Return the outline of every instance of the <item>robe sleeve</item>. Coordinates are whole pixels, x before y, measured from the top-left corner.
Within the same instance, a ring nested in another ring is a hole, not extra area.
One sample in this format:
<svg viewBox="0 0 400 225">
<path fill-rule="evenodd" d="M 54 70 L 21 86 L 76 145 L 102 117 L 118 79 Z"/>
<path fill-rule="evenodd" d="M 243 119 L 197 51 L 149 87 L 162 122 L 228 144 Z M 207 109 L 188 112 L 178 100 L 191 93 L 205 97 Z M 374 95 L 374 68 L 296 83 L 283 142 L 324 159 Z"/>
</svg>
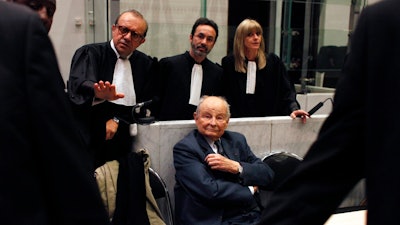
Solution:
<svg viewBox="0 0 400 225">
<path fill-rule="evenodd" d="M 280 93 L 282 104 L 282 113 L 286 115 L 290 115 L 293 111 L 297 110 L 301 107 L 296 99 L 296 93 L 294 85 L 290 80 L 285 66 L 281 60 L 275 55 L 272 56 L 276 58 L 273 60 L 276 60 L 279 64 L 279 69 L 280 73 L 279 75 L 281 80 L 280 83 L 281 83 L 280 88 Z M 269 57 L 270 59 L 271 57 L 271 53 Z"/>
<path fill-rule="evenodd" d="M 72 59 L 71 66 L 70 74 L 68 82 L 68 89 L 69 97 L 72 102 L 77 105 L 81 105 L 85 104 L 91 105 L 94 97 L 94 92 L 93 87 L 94 83 L 98 82 L 98 76 L 97 78 L 98 70 L 98 63 L 96 59 L 96 52 L 94 49 L 87 46 L 85 46 L 78 49 L 75 53 Z"/>
</svg>

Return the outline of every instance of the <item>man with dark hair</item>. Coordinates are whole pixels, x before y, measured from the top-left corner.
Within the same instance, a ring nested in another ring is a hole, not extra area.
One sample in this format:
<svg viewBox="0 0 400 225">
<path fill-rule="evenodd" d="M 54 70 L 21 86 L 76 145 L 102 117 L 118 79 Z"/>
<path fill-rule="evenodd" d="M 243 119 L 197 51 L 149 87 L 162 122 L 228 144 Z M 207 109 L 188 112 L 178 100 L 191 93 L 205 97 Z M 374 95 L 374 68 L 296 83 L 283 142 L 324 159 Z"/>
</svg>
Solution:
<svg viewBox="0 0 400 225">
<path fill-rule="evenodd" d="M 192 119 L 193 113 L 196 109 L 200 96 L 205 95 L 220 95 L 222 87 L 221 78 L 222 80 L 222 68 L 218 65 L 210 61 L 207 56 L 211 51 L 215 44 L 218 36 L 218 27 L 215 22 L 207 18 L 198 18 L 194 24 L 189 37 L 190 43 L 190 50 L 182 54 L 161 59 L 160 64 L 161 87 L 160 92 L 161 106 L 159 116 L 159 120 L 187 120 Z"/>
<path fill-rule="evenodd" d="M 40 18 L 42 21 L 47 31 L 48 32 L 49 32 L 52 25 L 53 19 L 54 14 L 56 10 L 56 0 L 8 0 L 6 1 L 14 2 L 16 3 L 25 5 L 29 7 L 38 13 Z"/>
</svg>

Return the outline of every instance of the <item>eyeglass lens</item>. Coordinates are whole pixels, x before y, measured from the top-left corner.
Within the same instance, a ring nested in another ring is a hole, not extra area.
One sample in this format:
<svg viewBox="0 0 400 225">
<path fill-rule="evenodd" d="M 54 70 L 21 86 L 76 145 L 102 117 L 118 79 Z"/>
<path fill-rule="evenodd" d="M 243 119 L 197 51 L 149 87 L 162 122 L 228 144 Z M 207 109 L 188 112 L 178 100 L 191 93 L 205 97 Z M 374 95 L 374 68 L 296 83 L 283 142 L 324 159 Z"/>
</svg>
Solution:
<svg viewBox="0 0 400 225">
<path fill-rule="evenodd" d="M 140 40 L 144 38 L 144 37 L 136 32 L 131 30 L 126 27 L 118 25 L 116 25 L 119 31 L 122 35 L 125 35 L 129 33 L 130 31 L 131 37 L 134 40 Z"/>
</svg>

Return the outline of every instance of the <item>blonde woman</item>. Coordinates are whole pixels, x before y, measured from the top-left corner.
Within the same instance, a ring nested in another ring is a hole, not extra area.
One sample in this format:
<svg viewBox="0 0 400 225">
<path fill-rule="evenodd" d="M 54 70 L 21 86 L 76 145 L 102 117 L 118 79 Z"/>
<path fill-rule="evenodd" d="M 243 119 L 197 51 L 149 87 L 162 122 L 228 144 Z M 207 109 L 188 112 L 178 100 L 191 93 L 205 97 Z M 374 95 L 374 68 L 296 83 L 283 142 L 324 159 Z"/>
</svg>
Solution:
<svg viewBox="0 0 400 225">
<path fill-rule="evenodd" d="M 302 117 L 304 121 L 310 115 L 300 108 L 296 98 L 294 87 L 289 80 L 286 69 L 284 65 L 278 56 L 272 53 L 266 54 L 263 36 L 263 30 L 261 26 L 256 20 L 250 19 L 245 19 L 237 27 L 234 39 L 233 54 L 226 56 L 222 59 L 222 65 L 224 72 L 224 93 L 231 107 L 232 117 L 249 117 L 278 116 L 289 115 L 293 118 Z"/>
</svg>

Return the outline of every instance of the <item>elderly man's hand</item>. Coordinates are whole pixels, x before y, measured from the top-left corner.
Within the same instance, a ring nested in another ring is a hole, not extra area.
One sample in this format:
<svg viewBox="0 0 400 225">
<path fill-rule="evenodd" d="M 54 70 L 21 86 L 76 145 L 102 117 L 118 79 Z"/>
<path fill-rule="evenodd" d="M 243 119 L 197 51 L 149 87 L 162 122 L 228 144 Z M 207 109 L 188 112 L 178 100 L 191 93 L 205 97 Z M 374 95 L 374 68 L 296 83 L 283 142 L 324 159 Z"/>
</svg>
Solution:
<svg viewBox="0 0 400 225">
<path fill-rule="evenodd" d="M 208 154 L 205 159 L 206 163 L 210 166 L 211 169 L 216 170 L 227 172 L 234 174 L 235 174 L 239 173 L 239 169 L 240 165 L 239 162 L 234 161 L 227 158 L 220 154 Z"/>
</svg>

